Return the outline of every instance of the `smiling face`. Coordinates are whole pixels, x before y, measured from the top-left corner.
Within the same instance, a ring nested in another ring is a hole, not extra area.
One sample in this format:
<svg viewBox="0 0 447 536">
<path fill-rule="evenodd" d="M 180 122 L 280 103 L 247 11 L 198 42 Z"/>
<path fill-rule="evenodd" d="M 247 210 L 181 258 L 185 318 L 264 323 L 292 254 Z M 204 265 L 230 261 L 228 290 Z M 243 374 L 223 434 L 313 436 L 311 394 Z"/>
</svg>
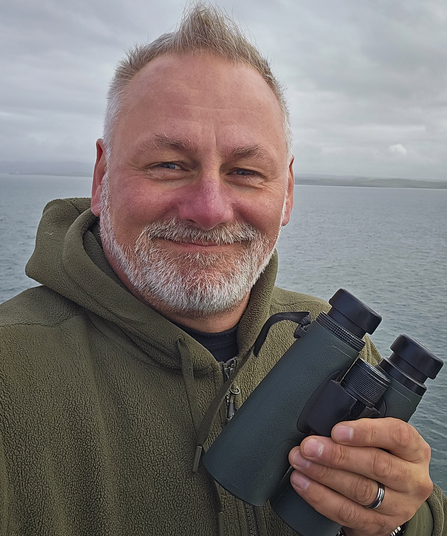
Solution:
<svg viewBox="0 0 447 536">
<path fill-rule="evenodd" d="M 287 224 L 292 206 L 293 178 L 290 160 L 287 155 L 282 113 L 278 101 L 265 81 L 252 67 L 205 54 L 180 56 L 164 55 L 152 61 L 135 76 L 127 87 L 112 139 L 112 147 L 107 163 L 103 146 L 99 140 L 92 196 L 92 211 L 101 217 L 101 228 L 106 256 L 117 274 L 135 295 L 175 321 L 206 331 L 216 331 L 230 327 L 238 321 L 246 305 L 251 288 L 270 257 L 276 243 L 281 225 Z"/>
</svg>

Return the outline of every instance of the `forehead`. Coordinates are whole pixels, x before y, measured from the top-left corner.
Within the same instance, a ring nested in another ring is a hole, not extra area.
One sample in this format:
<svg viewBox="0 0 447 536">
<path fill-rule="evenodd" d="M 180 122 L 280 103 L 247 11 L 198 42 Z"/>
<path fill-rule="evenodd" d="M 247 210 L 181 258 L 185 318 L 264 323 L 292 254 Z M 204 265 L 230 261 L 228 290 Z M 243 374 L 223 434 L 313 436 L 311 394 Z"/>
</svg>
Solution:
<svg viewBox="0 0 447 536">
<path fill-rule="evenodd" d="M 235 135 L 242 130 L 244 135 L 257 134 L 268 131 L 279 139 L 275 143 L 284 144 L 284 122 L 281 108 L 275 95 L 267 83 L 254 68 L 244 63 L 234 62 L 209 54 L 202 53 L 195 55 L 162 55 L 153 60 L 137 73 L 125 89 L 122 106 L 118 118 L 117 131 L 134 129 L 135 134 L 139 129 L 162 128 L 170 135 L 178 128 L 186 129 L 185 136 L 189 128 L 196 132 L 198 127 L 205 130 L 213 125 L 213 131 L 226 129 L 227 135 Z"/>
<path fill-rule="evenodd" d="M 198 53 L 193 55 L 187 54 L 182 55 L 166 54 L 160 56 L 151 61 L 136 74 L 127 86 L 125 93 L 125 102 L 129 103 L 150 93 L 159 96 L 160 91 L 164 94 L 189 94 L 192 99 L 195 93 L 200 95 L 201 100 L 207 95 L 209 101 L 219 98 L 224 103 L 238 96 L 240 101 L 243 102 L 245 94 L 249 92 L 259 100 L 274 106 L 280 111 L 279 103 L 272 90 L 259 72 L 249 65 L 243 62 L 234 62 L 222 57 L 206 53 Z"/>
</svg>

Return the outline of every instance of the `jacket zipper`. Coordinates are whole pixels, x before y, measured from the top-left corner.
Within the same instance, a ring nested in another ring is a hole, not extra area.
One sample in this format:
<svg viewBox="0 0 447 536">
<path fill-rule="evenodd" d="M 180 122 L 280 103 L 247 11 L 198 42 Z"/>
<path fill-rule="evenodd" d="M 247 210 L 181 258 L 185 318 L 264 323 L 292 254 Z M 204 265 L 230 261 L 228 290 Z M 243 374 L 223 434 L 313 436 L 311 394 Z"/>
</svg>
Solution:
<svg viewBox="0 0 447 536">
<path fill-rule="evenodd" d="M 241 392 L 240 388 L 233 382 L 226 397 L 226 423 L 228 423 L 233 417 L 237 409 L 235 403 L 236 396 L 240 394 Z M 248 532 L 248 536 L 258 536 L 259 534 L 255 514 L 255 510 L 253 506 L 247 503 L 243 502 L 244 509 Z M 233 376 L 237 366 L 237 358 L 233 358 L 225 363 L 222 363 L 222 368 L 224 381 L 228 381 Z"/>
<path fill-rule="evenodd" d="M 251 536 L 258 536 L 259 534 L 257 523 L 256 521 L 255 510 L 254 506 L 244 502 L 244 506 L 246 517 L 248 531 L 248 535 Z"/>
</svg>

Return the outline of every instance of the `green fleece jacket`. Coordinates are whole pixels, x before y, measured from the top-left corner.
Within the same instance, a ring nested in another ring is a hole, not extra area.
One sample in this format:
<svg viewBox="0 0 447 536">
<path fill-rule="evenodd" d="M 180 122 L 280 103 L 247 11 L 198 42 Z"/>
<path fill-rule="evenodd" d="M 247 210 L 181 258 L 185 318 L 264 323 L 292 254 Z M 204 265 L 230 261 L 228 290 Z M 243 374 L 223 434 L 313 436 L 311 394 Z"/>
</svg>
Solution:
<svg viewBox="0 0 447 536">
<path fill-rule="evenodd" d="M 223 508 L 225 536 L 256 534 L 274 536 L 295 534 L 267 506 L 253 509 L 215 486 L 203 467 L 192 472 L 198 424 L 224 384 L 221 366 L 206 349 L 179 328 L 130 294 L 108 265 L 101 247 L 97 220 L 89 209 L 89 199 L 53 201 L 46 207 L 38 232 L 36 249 L 27 266 L 27 274 L 43 285 L 26 291 L 0 306 L 0 536 L 109 536 L 168 535 L 209 536 L 217 533 L 218 492 Z M 276 256 L 252 291 L 251 299 L 238 328 L 239 362 L 237 381 L 241 391 L 235 404 L 240 405 L 293 341 L 293 325 L 285 322 L 275 325 L 257 359 L 250 351 L 265 320 L 275 312 L 309 310 L 314 317 L 328 306 L 321 300 L 275 288 Z M 446 535 L 442 493 L 437 489 L 409 524 L 408 536 Z M 206 448 L 217 435 L 224 422 L 223 408 L 214 420 L 205 443 Z M 363 355 L 370 360 L 378 359 L 375 350 L 368 341 Z M 193 378 L 192 385 L 185 381 L 185 374 Z"/>
</svg>

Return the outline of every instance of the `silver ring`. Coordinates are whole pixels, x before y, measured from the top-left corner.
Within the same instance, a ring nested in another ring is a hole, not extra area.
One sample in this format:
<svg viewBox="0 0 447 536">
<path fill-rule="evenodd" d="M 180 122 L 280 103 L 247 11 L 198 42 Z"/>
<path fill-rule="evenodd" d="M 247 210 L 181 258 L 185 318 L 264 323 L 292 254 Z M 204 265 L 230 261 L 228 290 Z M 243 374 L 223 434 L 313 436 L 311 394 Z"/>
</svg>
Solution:
<svg viewBox="0 0 447 536">
<path fill-rule="evenodd" d="M 378 491 L 375 499 L 370 505 L 366 506 L 364 506 L 364 508 L 369 509 L 377 509 L 382 503 L 384 499 L 385 493 L 385 488 L 381 483 L 377 482 L 378 486 Z"/>
</svg>

